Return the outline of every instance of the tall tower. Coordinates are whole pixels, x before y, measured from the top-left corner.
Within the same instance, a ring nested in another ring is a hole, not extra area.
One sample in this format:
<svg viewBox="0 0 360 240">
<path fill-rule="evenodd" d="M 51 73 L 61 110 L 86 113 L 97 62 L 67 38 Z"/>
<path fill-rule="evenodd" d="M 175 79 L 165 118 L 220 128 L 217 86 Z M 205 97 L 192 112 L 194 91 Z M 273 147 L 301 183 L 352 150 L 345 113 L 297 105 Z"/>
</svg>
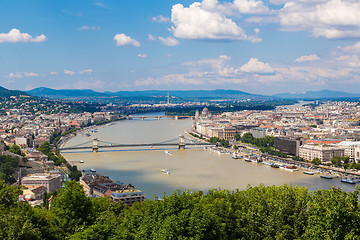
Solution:
<svg viewBox="0 0 360 240">
<path fill-rule="evenodd" d="M 170 103 L 169 92 L 168 90 L 167 99 L 167 105 L 171 104 Z"/>
<path fill-rule="evenodd" d="M 184 135 L 180 135 L 179 138 L 179 149 L 185 149 L 185 140 Z"/>
<path fill-rule="evenodd" d="M 99 147 L 98 146 L 98 139 L 96 138 L 94 138 L 93 141 L 92 151 L 94 152 L 98 152 Z"/>
</svg>

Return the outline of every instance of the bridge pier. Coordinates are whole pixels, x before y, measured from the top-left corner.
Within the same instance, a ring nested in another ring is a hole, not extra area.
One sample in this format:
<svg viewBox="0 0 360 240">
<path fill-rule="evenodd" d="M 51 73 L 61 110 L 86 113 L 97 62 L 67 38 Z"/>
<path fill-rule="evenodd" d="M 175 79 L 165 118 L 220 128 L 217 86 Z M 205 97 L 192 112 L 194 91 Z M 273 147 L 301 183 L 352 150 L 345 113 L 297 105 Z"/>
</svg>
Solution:
<svg viewBox="0 0 360 240">
<path fill-rule="evenodd" d="M 180 135 L 179 138 L 179 144 L 178 148 L 181 149 L 185 149 L 186 146 L 185 141 L 184 135 Z"/>
<path fill-rule="evenodd" d="M 94 152 L 98 152 L 99 147 L 98 144 L 98 139 L 96 138 L 94 138 L 93 141 L 92 151 Z"/>
</svg>

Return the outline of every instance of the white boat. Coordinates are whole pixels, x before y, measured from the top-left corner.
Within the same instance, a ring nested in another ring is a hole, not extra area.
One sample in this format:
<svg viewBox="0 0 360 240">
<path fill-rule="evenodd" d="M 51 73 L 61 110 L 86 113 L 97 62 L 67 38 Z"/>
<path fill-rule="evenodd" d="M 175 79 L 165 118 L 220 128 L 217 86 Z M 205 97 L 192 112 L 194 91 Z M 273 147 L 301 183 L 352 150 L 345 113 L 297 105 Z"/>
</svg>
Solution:
<svg viewBox="0 0 360 240">
<path fill-rule="evenodd" d="M 84 163 L 84 161 L 80 160 L 79 163 Z"/>
<path fill-rule="evenodd" d="M 167 151 L 166 149 L 165 154 L 172 155 L 169 151 Z"/>
<path fill-rule="evenodd" d="M 292 165 L 285 165 L 283 168 L 284 170 L 291 171 L 291 172 L 298 171 L 297 167 Z"/>
<path fill-rule="evenodd" d="M 265 165 L 271 166 L 273 163 L 266 161 L 261 162 Z"/>
<path fill-rule="evenodd" d="M 95 172 L 97 171 L 93 168 L 91 168 L 90 170 L 91 172 Z"/>
<path fill-rule="evenodd" d="M 165 174 L 169 175 L 170 173 L 168 169 L 163 168 L 162 170 L 161 168 L 161 172 Z"/>
<path fill-rule="evenodd" d="M 242 157 L 241 156 L 235 153 L 232 155 L 233 160 L 234 159 L 238 159 Z"/>
</svg>

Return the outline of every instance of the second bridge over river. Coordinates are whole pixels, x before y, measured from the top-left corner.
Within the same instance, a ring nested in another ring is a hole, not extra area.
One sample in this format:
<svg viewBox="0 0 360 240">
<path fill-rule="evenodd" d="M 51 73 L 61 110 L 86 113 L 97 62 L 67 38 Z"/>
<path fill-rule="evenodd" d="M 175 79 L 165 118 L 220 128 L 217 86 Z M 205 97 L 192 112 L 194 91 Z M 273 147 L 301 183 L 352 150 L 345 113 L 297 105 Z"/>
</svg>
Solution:
<svg viewBox="0 0 360 240">
<path fill-rule="evenodd" d="M 92 149 L 93 152 L 97 152 L 101 149 L 106 148 L 120 148 L 143 147 L 149 147 L 151 148 L 157 146 L 178 146 L 179 149 L 184 149 L 188 146 L 200 147 L 207 146 L 214 146 L 214 144 L 203 142 L 188 138 L 186 138 L 182 135 L 180 135 L 179 138 L 153 143 L 113 143 L 100 140 L 95 138 L 91 141 L 86 142 L 72 146 L 68 147 L 63 147 L 59 148 L 60 151 L 67 150 L 73 150 Z"/>
</svg>

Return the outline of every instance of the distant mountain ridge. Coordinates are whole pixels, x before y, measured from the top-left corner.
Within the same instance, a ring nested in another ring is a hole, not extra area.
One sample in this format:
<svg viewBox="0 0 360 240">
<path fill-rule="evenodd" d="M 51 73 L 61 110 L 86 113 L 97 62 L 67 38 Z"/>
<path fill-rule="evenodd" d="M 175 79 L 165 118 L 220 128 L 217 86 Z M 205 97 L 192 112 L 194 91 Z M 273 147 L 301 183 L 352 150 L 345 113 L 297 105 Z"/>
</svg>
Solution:
<svg viewBox="0 0 360 240">
<path fill-rule="evenodd" d="M 236 90 L 224 90 L 220 89 L 216 90 L 188 90 L 168 91 L 156 90 L 134 91 L 127 91 L 109 92 L 109 91 L 102 93 L 87 89 L 85 90 L 68 89 L 64 89 L 58 90 L 49 88 L 41 87 L 26 92 L 34 96 L 43 97 L 62 98 L 97 97 L 138 97 L 161 96 L 165 96 L 169 95 L 181 98 L 246 98 L 259 98 L 266 99 L 273 98 L 269 96 L 258 95 Z"/>
<path fill-rule="evenodd" d="M 24 95 L 29 96 L 29 94 L 25 92 L 17 90 L 10 90 L 0 86 L 0 97 L 4 97 L 17 96 Z"/>
<path fill-rule="evenodd" d="M 263 100 L 286 99 L 325 99 L 348 98 L 359 98 L 360 94 L 353 94 L 341 91 L 322 90 L 318 91 L 310 91 L 295 93 L 283 93 L 275 94 L 270 96 L 254 94 L 237 90 L 225 90 L 221 89 L 211 90 L 176 90 L 172 91 L 158 90 L 130 91 L 122 91 L 112 92 L 108 91 L 104 92 L 99 92 L 89 89 L 85 89 L 81 90 L 77 89 L 53 89 L 44 87 L 40 87 L 26 92 L 29 94 L 38 97 L 61 98 L 95 98 L 118 97 L 128 98 L 145 97 L 166 97 L 168 94 L 173 97 L 184 98 L 206 98 L 239 99 L 256 99 Z M 11 91 L 4 88 L 1 88 L 8 91 Z M 18 93 L 22 91 L 14 91 Z M 1 89 L 0 90 L 0 97 L 1 95 Z"/>
<path fill-rule="evenodd" d="M 77 89 L 66 89 L 58 90 L 44 87 L 40 87 L 26 92 L 29 94 L 39 97 L 45 97 L 62 98 L 83 97 L 104 97 L 108 96 L 108 95 L 104 93 L 100 93 L 90 89 L 79 90 Z"/>
<path fill-rule="evenodd" d="M 310 91 L 295 93 L 282 93 L 271 95 L 274 97 L 284 98 L 289 99 L 312 99 L 341 98 L 356 98 L 360 97 L 360 94 L 353 94 L 341 91 L 321 90 L 319 91 Z"/>
</svg>

